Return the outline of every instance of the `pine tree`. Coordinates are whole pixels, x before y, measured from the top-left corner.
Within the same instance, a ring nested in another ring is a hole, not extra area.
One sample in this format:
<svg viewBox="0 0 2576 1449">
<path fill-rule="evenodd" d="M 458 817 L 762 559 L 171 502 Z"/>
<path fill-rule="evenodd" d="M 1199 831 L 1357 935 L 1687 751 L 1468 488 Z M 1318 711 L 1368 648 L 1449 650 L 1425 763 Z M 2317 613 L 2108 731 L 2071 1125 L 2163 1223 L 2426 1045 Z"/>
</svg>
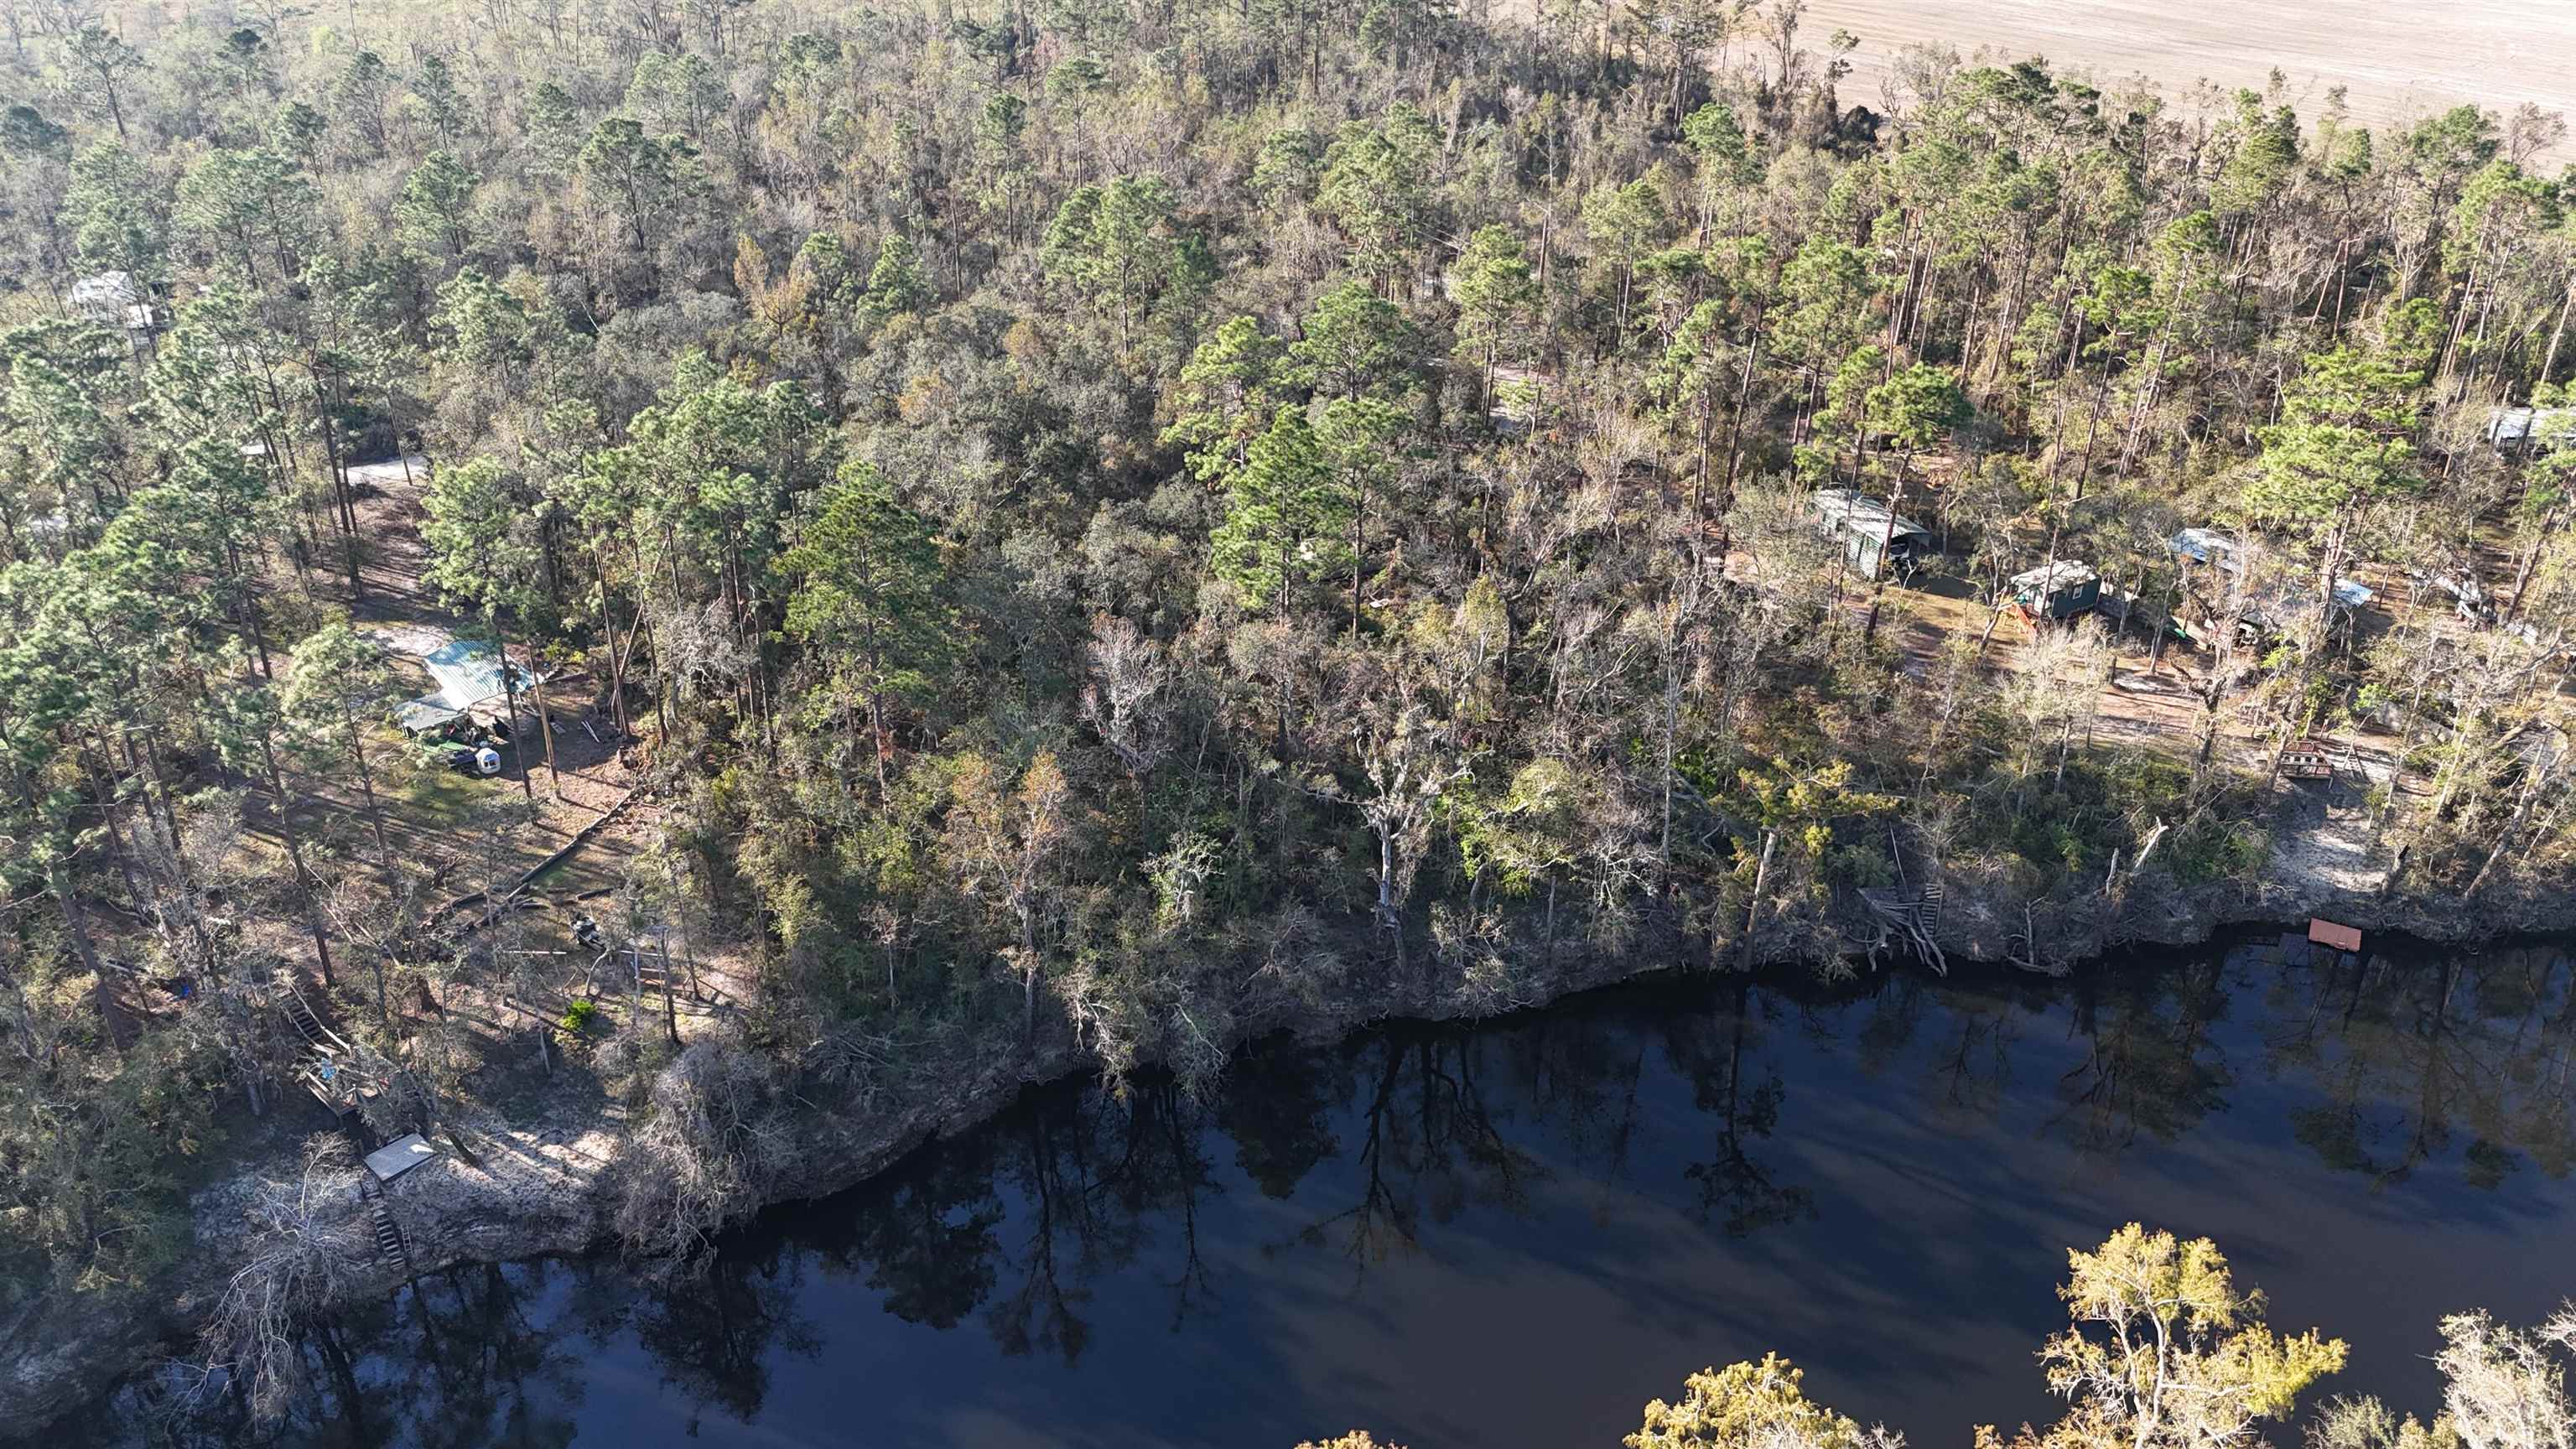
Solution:
<svg viewBox="0 0 2576 1449">
<path fill-rule="evenodd" d="M 1250 445 L 1244 464 L 1231 475 L 1225 517 L 1212 537 L 1211 568 L 1234 587 L 1246 610 L 1290 611 L 1296 585 L 1335 575 L 1356 560 L 1341 541 L 1357 513 L 1352 498 L 1339 481 L 1325 446 L 1301 408 L 1281 407 L 1268 431 Z"/>
<path fill-rule="evenodd" d="M 822 492 L 779 566 L 797 582 L 786 606 L 786 631 L 822 654 L 828 672 L 825 703 L 854 699 L 865 707 L 879 800 L 889 792 L 888 762 L 892 753 L 888 704 L 925 697 L 956 650 L 955 617 L 944 597 L 944 573 L 938 541 L 928 521 L 902 506 L 876 467 L 851 460 Z"/>
</svg>

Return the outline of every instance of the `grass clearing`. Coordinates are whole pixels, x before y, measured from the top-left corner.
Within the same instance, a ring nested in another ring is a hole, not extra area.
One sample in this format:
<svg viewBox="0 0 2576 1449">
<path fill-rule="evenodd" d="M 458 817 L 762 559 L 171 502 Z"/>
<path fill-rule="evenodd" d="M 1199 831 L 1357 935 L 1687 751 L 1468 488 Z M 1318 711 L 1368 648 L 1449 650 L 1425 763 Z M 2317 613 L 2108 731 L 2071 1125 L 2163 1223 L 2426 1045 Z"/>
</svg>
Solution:
<svg viewBox="0 0 2576 1449">
<path fill-rule="evenodd" d="M 446 768 L 424 765 L 401 787 L 397 811 L 411 823 L 446 830 L 461 829 L 480 809 L 486 784 Z"/>
</svg>

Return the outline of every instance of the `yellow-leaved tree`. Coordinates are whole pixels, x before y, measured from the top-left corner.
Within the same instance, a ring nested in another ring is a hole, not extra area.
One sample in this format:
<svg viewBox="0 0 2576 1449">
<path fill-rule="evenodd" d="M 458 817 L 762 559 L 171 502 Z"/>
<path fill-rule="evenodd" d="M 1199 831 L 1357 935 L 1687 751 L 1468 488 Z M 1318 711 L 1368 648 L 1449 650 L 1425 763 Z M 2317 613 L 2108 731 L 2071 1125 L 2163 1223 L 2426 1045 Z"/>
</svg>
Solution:
<svg viewBox="0 0 2576 1449">
<path fill-rule="evenodd" d="M 2072 1325 L 2045 1343 L 2040 1355 L 2051 1389 L 2070 1403 L 2066 1417 L 2043 1434 L 2024 1426 L 2016 1449 L 2241 1449 L 2261 1443 L 2258 1424 L 2287 1417 L 2300 1393 L 2345 1362 L 2346 1346 L 2315 1331 L 2284 1337 L 2260 1321 L 2261 1295 L 2236 1290 L 2225 1258 L 2208 1238 L 2186 1241 L 2132 1223 L 2116 1232 L 2094 1252 L 2069 1251 L 2070 1280 L 2060 1288 Z M 1980 1444 L 1997 1442 L 1992 1430 L 1982 1430 Z"/>
<path fill-rule="evenodd" d="M 1743 1362 L 1690 1375 L 1679 1401 L 1654 1400 L 1645 1407 L 1641 1429 L 1625 1437 L 1627 1449 L 1904 1449 L 1902 1435 L 1877 1426 L 1865 1429 L 1849 1417 L 1807 1399 L 1801 1389 L 1802 1371 L 1777 1355 L 1767 1354 L 1759 1363 Z"/>
</svg>

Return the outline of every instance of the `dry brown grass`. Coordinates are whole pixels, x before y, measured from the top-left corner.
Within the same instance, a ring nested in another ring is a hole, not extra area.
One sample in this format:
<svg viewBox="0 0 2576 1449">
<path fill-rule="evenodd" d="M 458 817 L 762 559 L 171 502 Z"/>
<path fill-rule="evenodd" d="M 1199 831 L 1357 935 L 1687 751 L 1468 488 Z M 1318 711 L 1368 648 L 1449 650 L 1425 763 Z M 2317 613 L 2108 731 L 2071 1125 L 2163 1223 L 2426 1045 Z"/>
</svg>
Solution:
<svg viewBox="0 0 2576 1449">
<path fill-rule="evenodd" d="M 2003 59 L 2043 56 L 2061 70 L 2084 70 L 2105 85 L 2142 74 L 2176 104 L 2202 79 L 2226 90 L 2263 87 L 2276 68 L 2287 80 L 2287 99 L 2310 119 L 2322 108 L 2331 87 L 2344 86 L 2355 117 L 2380 128 L 2468 102 L 2505 114 L 2524 102 L 2563 111 L 2572 99 L 2567 67 L 2576 56 L 2576 5 L 2566 0 L 2423 0 L 2404 6 L 2377 0 L 1975 0 L 1810 0 L 1804 34 L 1816 48 L 1838 27 L 1859 36 L 1854 75 L 1841 87 L 1842 102 L 1879 107 L 1888 64 L 1908 44 L 1936 42 L 1956 47 L 1965 58 L 1986 46 Z"/>
</svg>

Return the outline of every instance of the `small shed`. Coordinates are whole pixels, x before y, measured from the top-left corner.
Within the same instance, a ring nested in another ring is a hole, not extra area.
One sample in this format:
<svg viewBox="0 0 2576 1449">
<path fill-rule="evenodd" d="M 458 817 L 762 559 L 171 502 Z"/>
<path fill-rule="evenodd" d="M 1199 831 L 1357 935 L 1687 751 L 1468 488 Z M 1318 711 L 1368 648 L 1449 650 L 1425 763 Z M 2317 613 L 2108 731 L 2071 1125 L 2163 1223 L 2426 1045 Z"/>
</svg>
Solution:
<svg viewBox="0 0 2576 1449">
<path fill-rule="evenodd" d="M 2051 565 L 2014 576 L 2009 583 L 2011 600 L 2036 618 L 2064 620 L 2093 610 L 2100 602 L 2102 586 L 2098 573 L 2088 565 L 2070 560 L 2061 560 Z"/>
<path fill-rule="evenodd" d="M 2311 942 L 2341 952 L 2359 952 L 2362 945 L 2362 935 L 2358 928 L 2320 918 L 2311 918 L 2307 937 Z"/>
<path fill-rule="evenodd" d="M 2494 408 L 2490 413 L 2485 435 L 2487 443 L 2508 455 L 2550 451 L 2576 443 L 2576 407 L 2546 407 L 2521 406 Z"/>
<path fill-rule="evenodd" d="M 120 328 L 131 334 L 148 334 L 159 325 L 159 317 L 144 286 L 130 273 L 119 269 L 77 279 L 70 290 L 69 301 L 74 310 L 100 325 Z"/>
<path fill-rule="evenodd" d="M 1811 506 L 1820 530 L 1839 539 L 1854 568 L 1870 579 L 1879 576 L 1882 541 L 1889 562 L 1902 572 L 1937 551 L 1937 539 L 1930 530 L 1893 512 L 1887 503 L 1848 489 L 1822 489 L 1812 495 Z"/>
</svg>

